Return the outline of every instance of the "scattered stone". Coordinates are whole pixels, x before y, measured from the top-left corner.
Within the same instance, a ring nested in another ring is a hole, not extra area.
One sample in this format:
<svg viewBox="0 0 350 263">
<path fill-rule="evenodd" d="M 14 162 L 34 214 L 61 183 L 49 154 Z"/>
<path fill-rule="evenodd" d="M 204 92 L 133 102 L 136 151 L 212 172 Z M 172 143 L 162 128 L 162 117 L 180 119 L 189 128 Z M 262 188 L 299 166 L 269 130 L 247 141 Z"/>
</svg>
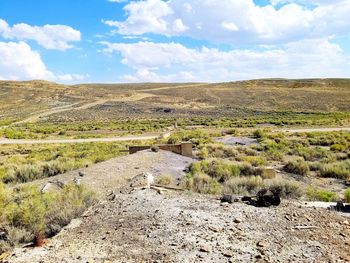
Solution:
<svg viewBox="0 0 350 263">
<path fill-rule="evenodd" d="M 257 244 L 258 247 L 266 247 L 267 245 L 265 241 L 259 241 Z"/>
<path fill-rule="evenodd" d="M 234 221 L 234 223 L 238 224 L 242 222 L 241 218 L 235 218 Z"/>
<path fill-rule="evenodd" d="M 209 230 L 210 230 L 217 233 L 217 232 L 221 232 L 222 230 L 222 229 L 216 226 L 209 226 Z"/>
<path fill-rule="evenodd" d="M 234 199 L 232 195 L 228 195 L 226 194 L 221 197 L 221 202 L 224 203 L 233 203 L 234 201 Z"/>
<path fill-rule="evenodd" d="M 207 253 L 211 251 L 211 248 L 209 244 L 205 243 L 206 244 L 201 245 L 200 250 L 200 252 L 206 252 Z"/>
<path fill-rule="evenodd" d="M 229 258 L 233 257 L 233 252 L 229 250 L 226 250 L 222 252 L 222 255 Z"/>
</svg>

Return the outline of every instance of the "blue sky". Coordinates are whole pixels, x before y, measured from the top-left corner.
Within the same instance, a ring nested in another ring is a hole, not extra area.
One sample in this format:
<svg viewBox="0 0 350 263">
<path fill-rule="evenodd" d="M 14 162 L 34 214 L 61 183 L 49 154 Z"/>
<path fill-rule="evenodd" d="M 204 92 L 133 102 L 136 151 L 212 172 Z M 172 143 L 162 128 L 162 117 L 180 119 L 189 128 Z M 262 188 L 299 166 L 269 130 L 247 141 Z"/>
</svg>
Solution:
<svg viewBox="0 0 350 263">
<path fill-rule="evenodd" d="M 0 0 L 0 79 L 20 80 L 41 79 L 67 83 L 96 82 L 147 82 L 226 81 L 246 79 L 278 77 L 291 78 L 326 77 L 350 77 L 350 20 L 347 16 L 350 12 L 350 0 L 220 0 L 174 0 L 170 1 L 154 0 L 131 1 L 121 0 L 34 0 Z"/>
</svg>

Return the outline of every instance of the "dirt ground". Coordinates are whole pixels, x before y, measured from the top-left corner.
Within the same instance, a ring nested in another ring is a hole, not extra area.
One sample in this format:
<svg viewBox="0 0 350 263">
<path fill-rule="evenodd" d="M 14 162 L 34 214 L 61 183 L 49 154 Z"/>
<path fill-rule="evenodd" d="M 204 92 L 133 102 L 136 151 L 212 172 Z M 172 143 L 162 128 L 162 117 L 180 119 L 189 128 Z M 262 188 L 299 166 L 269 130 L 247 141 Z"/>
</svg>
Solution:
<svg viewBox="0 0 350 263">
<path fill-rule="evenodd" d="M 171 191 L 160 194 L 150 188 L 117 195 L 114 200 L 105 200 L 93 207 L 81 218 L 75 220 L 58 235 L 50 240 L 41 248 L 24 248 L 15 250 L 8 262 L 125 262 L 349 262 L 350 231 L 349 218 L 324 209 L 307 208 L 297 204 L 285 201 L 278 208 L 258 208 L 240 203 L 224 204 L 212 197 Z M 316 228 L 297 230 L 298 226 L 312 226 Z"/>
<path fill-rule="evenodd" d="M 145 172 L 152 173 L 155 178 L 156 178 L 162 175 L 172 175 L 176 182 L 181 176 L 185 174 L 184 170 L 194 159 L 186 157 L 170 152 L 161 150 L 158 152 L 153 152 L 150 150 L 145 150 L 132 155 L 127 155 L 96 164 L 90 167 L 47 178 L 29 183 L 38 185 L 40 187 L 44 186 L 47 182 L 58 180 L 64 183 L 71 183 L 75 178 L 79 179 L 81 184 L 85 185 L 99 195 L 103 196 L 111 191 L 115 191 L 124 186 L 128 186 L 130 181 L 134 178 L 139 176 Z M 79 177 L 79 172 L 84 173 L 83 177 Z M 146 181 L 142 184 L 146 186 Z"/>
<path fill-rule="evenodd" d="M 193 159 L 163 151 L 157 152 L 143 151 L 133 155 L 121 157 L 81 170 L 84 174 L 80 181 L 100 194 L 101 200 L 80 218 L 74 220 L 55 237 L 48 239 L 45 246 L 38 248 L 18 248 L 3 262 L 16 263 L 39 262 L 48 263 L 65 262 L 80 263 L 84 262 L 95 263 L 126 262 L 211 262 L 215 263 L 238 262 L 350 262 L 350 215 L 327 210 L 323 208 L 305 207 L 306 204 L 283 200 L 279 207 L 259 208 L 239 202 L 231 204 L 221 203 L 219 197 L 200 195 L 187 192 L 167 190 L 160 193 L 155 190 L 130 187 L 130 183 L 143 172 L 150 172 L 157 176 L 164 174 L 170 174 L 177 178 L 184 174 L 183 170 Z M 64 182 L 69 182 L 78 176 L 78 170 L 49 179 L 58 179 Z M 46 180 L 35 182 L 39 185 L 45 185 Z M 105 195 L 113 191 L 115 195 Z"/>
</svg>

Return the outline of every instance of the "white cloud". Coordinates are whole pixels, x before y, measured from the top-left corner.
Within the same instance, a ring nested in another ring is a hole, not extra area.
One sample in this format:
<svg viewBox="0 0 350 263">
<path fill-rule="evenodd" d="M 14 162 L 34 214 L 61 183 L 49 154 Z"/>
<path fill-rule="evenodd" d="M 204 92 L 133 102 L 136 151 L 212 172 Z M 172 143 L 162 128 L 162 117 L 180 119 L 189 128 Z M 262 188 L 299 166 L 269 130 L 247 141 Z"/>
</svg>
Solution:
<svg viewBox="0 0 350 263">
<path fill-rule="evenodd" d="M 39 52 L 33 51 L 29 45 L 23 42 L 16 43 L 14 42 L 7 42 L 9 43 L 0 42 L 0 69 L 1 75 L 3 79 L 17 80 L 30 79 L 47 79 L 49 80 L 54 79 L 54 74 L 47 69 L 41 58 Z"/>
<path fill-rule="evenodd" d="M 38 26 L 33 26 L 23 23 L 16 24 L 10 27 L 5 20 L 0 19 L 0 33 L 5 39 L 30 40 L 34 40 L 40 45 L 47 49 L 65 50 L 73 47 L 71 43 L 76 42 L 81 40 L 81 33 L 71 27 L 64 25 L 45 25 L 40 27 Z"/>
<path fill-rule="evenodd" d="M 109 53 L 117 52 L 121 54 L 122 58 L 122 63 L 133 69 L 135 73 L 131 75 L 125 75 L 123 80 L 130 82 L 157 81 L 173 81 L 177 82 L 190 81 L 226 81 L 244 79 L 275 77 L 297 78 L 312 77 L 349 77 L 350 67 L 348 58 L 344 56 L 342 49 L 336 44 L 331 43 L 328 39 L 317 39 L 315 40 L 307 40 L 290 43 L 278 48 L 265 49 L 261 51 L 245 49 L 247 50 L 241 50 L 221 51 L 217 49 L 211 49 L 203 47 L 202 49 L 191 49 L 176 43 L 163 43 L 141 42 L 132 44 L 101 42 L 105 47 L 103 51 Z"/>
<path fill-rule="evenodd" d="M 125 6 L 124 9 L 128 14 L 127 22 L 109 21 L 104 21 L 107 25 L 114 26 L 118 27 L 118 32 L 124 34 L 129 34 L 133 35 L 142 34 L 148 32 L 154 32 L 167 34 L 169 25 L 165 19 L 173 13 L 172 9 L 166 2 L 159 0 L 146 0 L 148 1 L 132 2 Z"/>
<path fill-rule="evenodd" d="M 58 75 L 56 78 L 57 81 L 67 82 L 70 83 L 85 80 L 89 78 L 91 76 L 88 74 L 65 74 L 61 75 Z"/>
<path fill-rule="evenodd" d="M 0 42 L 0 79 L 7 80 L 24 80 L 41 79 L 53 81 L 72 82 L 79 81 L 88 77 L 87 75 L 70 74 L 56 75 L 52 72 L 48 70 L 45 64 L 42 60 L 40 54 L 36 51 L 32 50 L 30 46 L 26 43 L 22 41 L 18 42 Z"/>
<path fill-rule="evenodd" d="M 332 35 L 350 33 L 350 20 L 347 16 L 350 12 L 350 0 L 312 0 L 314 7 L 306 6 L 311 1 L 301 0 L 271 0 L 272 4 L 262 7 L 257 5 L 251 0 L 191 0 L 162 1 L 158 0 L 132 1 L 124 7 L 127 17 L 124 21 L 106 21 L 105 23 L 116 28 L 115 32 L 126 35 L 141 35 L 147 33 L 153 33 L 171 36 L 187 36 L 198 39 L 202 39 L 217 43 L 240 44 L 281 44 L 301 40 L 306 38 L 315 39 L 327 37 Z M 286 3 L 279 8 L 274 7 L 278 3 Z"/>
<path fill-rule="evenodd" d="M 108 0 L 108 2 L 119 3 L 127 2 L 129 0 Z"/>
</svg>

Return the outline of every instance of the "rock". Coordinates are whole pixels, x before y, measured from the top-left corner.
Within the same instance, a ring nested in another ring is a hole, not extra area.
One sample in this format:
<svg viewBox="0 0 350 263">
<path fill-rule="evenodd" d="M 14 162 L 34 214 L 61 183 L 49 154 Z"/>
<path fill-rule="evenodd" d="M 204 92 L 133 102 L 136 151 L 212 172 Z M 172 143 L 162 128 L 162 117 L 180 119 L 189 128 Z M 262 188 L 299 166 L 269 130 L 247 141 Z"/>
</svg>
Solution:
<svg viewBox="0 0 350 263">
<path fill-rule="evenodd" d="M 259 241 L 257 244 L 258 247 L 265 247 L 268 245 L 264 242 L 266 241 Z"/>
<path fill-rule="evenodd" d="M 221 197 L 221 202 L 224 203 L 233 203 L 234 199 L 232 195 L 228 195 L 226 194 Z"/>
<path fill-rule="evenodd" d="M 345 225 L 349 225 L 349 221 L 347 220 L 345 220 L 345 222 L 344 220 L 342 224 Z"/>
<path fill-rule="evenodd" d="M 222 230 L 222 229 L 216 226 L 209 226 L 209 230 L 210 230 L 217 233 L 217 232 L 221 232 Z"/>
<path fill-rule="evenodd" d="M 209 244 L 205 243 L 206 244 L 201 245 L 200 250 L 200 252 L 206 252 L 207 253 L 211 251 L 211 248 Z"/>
<path fill-rule="evenodd" d="M 239 218 L 235 218 L 234 221 L 234 223 L 238 224 L 242 222 L 243 221 Z"/>
<path fill-rule="evenodd" d="M 228 250 L 226 250 L 222 252 L 222 255 L 229 258 L 233 257 L 233 252 Z"/>
</svg>

